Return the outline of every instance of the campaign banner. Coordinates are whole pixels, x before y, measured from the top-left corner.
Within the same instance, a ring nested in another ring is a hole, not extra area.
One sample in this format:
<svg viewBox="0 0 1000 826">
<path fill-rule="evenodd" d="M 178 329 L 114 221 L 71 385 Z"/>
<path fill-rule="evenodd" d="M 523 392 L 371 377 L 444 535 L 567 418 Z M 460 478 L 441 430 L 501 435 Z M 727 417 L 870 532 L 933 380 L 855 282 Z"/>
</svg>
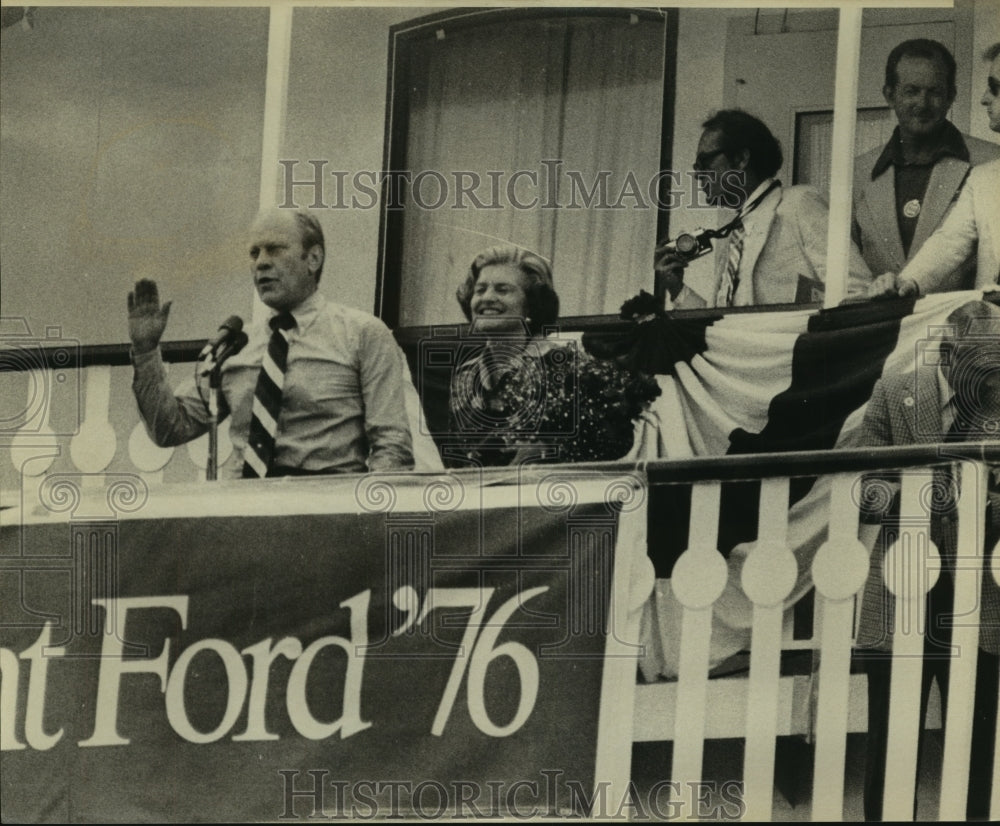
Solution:
<svg viewBox="0 0 1000 826">
<path fill-rule="evenodd" d="M 615 595 L 633 553 L 622 553 L 622 481 L 609 478 L 550 488 L 547 503 L 531 485 L 445 487 L 429 497 L 427 483 L 380 483 L 367 489 L 315 479 L 191 486 L 182 496 L 166 487 L 143 492 L 144 505 L 98 519 L 100 509 L 27 507 L 4 510 L 0 543 L 0 777 L 4 822 L 249 821 L 322 818 L 553 817 L 592 813 L 596 794 L 608 816 L 608 794 L 627 780 L 635 658 Z M 628 687 L 627 698 L 606 696 L 615 681 Z M 643 554 L 641 535 L 627 541 Z"/>
</svg>

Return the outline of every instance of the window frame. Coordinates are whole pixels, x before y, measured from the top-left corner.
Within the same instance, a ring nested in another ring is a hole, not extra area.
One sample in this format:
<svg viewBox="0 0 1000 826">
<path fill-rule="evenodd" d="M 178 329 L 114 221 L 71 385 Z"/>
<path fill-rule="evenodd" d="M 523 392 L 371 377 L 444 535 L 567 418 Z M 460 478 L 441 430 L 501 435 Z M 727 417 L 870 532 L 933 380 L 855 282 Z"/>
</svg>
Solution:
<svg viewBox="0 0 1000 826">
<path fill-rule="evenodd" d="M 834 112 L 833 107 L 806 108 L 797 108 L 794 112 L 793 135 L 792 169 L 792 184 L 809 183 L 800 180 L 801 172 L 799 151 L 801 146 L 800 142 L 804 116 L 815 115 L 829 115 L 831 119 L 831 131 Z M 887 105 L 866 105 L 856 107 L 857 114 L 876 112 L 885 113 L 891 112 L 891 107 Z"/>
<path fill-rule="evenodd" d="M 463 8 L 437 12 L 391 26 L 389 31 L 387 93 L 383 155 L 383 171 L 406 169 L 407 137 L 409 129 L 408 67 L 413 44 L 436 36 L 445 26 L 451 33 L 501 21 L 590 17 L 655 19 L 664 21 L 665 29 L 661 136 L 659 166 L 661 170 L 670 169 L 672 163 L 676 68 L 679 10 L 675 8 L 601 8 L 508 7 L 493 9 Z M 399 325 L 403 283 L 402 274 L 404 208 L 393 207 L 392 181 L 384 175 L 380 189 L 380 213 L 374 308 L 373 313 L 394 330 Z M 657 210 L 657 238 L 665 237 L 669 230 L 669 210 L 662 205 L 668 203 L 669 181 L 661 180 L 660 205 Z M 608 320 L 607 315 L 578 316 L 573 321 L 593 318 Z M 652 289 L 653 272 L 650 265 L 650 284 Z"/>
</svg>

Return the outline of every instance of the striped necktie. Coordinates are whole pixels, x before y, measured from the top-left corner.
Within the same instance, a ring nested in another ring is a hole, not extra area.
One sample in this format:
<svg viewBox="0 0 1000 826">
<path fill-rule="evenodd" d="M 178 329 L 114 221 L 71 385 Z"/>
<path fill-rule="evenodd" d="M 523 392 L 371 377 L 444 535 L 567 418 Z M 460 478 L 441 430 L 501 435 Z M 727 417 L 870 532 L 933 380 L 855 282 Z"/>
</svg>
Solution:
<svg viewBox="0 0 1000 826">
<path fill-rule="evenodd" d="M 295 318 L 289 312 L 281 312 L 270 320 L 272 332 L 263 360 L 254 393 L 251 421 L 244 456 L 243 478 L 265 478 L 272 469 L 288 352 L 288 332 L 296 326 Z"/>
<path fill-rule="evenodd" d="M 716 300 L 716 306 L 729 307 L 733 305 L 734 297 L 739 284 L 739 270 L 746 231 L 741 220 L 736 220 L 729 235 L 728 254 L 726 267 Z"/>
</svg>

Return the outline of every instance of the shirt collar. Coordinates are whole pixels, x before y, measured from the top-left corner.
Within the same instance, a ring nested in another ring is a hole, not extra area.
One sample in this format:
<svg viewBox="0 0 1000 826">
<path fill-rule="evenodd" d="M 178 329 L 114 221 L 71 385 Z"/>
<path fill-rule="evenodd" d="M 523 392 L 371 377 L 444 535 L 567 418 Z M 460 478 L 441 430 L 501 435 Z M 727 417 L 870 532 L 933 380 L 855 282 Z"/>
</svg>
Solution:
<svg viewBox="0 0 1000 826">
<path fill-rule="evenodd" d="M 771 187 L 775 189 L 780 188 L 781 183 L 772 176 L 762 181 L 750 194 L 736 213 L 730 208 L 726 207 L 720 208 L 720 220 L 725 223 L 719 230 L 725 234 L 731 226 L 736 225 L 737 219 L 741 221 L 756 209 L 764 199 L 762 195 Z"/>
<path fill-rule="evenodd" d="M 314 322 L 320 311 L 325 305 L 326 301 L 325 297 L 317 290 L 290 311 L 296 322 L 296 328 L 299 332 L 303 332 Z M 277 310 L 272 309 L 267 317 L 267 321 L 279 314 Z"/>
<path fill-rule="evenodd" d="M 756 202 L 768 188 L 771 187 L 775 180 L 773 176 L 762 181 L 748 197 L 739 211 L 739 217 L 743 218 L 760 204 Z"/>
<path fill-rule="evenodd" d="M 961 133 L 950 121 L 943 121 L 937 143 L 931 155 L 931 164 L 935 163 L 943 157 L 950 156 L 969 162 L 971 156 Z M 878 177 L 892 165 L 899 167 L 904 165 L 903 153 L 898 124 L 872 169 L 871 176 L 872 180 Z"/>
</svg>

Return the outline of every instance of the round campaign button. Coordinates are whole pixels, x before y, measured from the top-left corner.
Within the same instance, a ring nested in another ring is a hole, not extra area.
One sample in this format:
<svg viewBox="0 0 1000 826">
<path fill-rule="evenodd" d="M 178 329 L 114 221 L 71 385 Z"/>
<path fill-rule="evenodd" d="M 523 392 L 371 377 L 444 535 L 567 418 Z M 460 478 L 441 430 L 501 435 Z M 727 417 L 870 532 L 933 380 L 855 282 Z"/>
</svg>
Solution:
<svg viewBox="0 0 1000 826">
<path fill-rule="evenodd" d="M 903 206 L 903 212 L 906 217 L 911 219 L 917 217 L 921 210 L 921 202 L 917 199 L 911 199 Z"/>
</svg>

